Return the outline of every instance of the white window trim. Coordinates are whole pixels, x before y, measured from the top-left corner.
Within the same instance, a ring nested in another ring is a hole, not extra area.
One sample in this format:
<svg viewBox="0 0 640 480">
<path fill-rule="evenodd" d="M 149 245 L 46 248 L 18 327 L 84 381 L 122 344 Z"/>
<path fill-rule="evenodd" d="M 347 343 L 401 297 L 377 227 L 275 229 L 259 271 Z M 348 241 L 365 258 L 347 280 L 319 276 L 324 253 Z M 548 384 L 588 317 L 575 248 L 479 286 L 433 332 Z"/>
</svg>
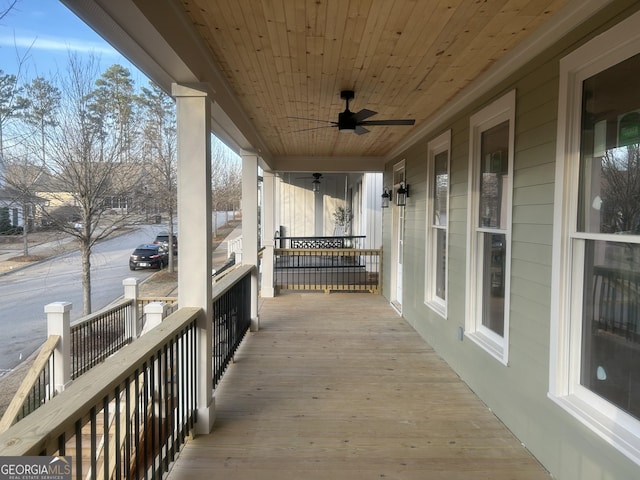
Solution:
<svg viewBox="0 0 640 480">
<path fill-rule="evenodd" d="M 580 385 L 580 351 L 582 322 L 574 319 L 581 318 L 584 240 L 591 237 L 603 240 L 620 241 L 619 236 L 594 235 L 576 232 L 579 170 L 582 81 L 640 52 L 639 12 L 574 51 L 560 61 L 560 76 L 556 162 L 556 180 L 553 242 L 549 389 L 548 397 L 634 462 L 640 465 L 640 421 Z M 632 238 L 625 237 L 624 242 L 635 242 Z"/>
<path fill-rule="evenodd" d="M 449 199 L 450 177 L 451 145 L 451 129 L 447 131 L 428 143 L 427 174 L 426 224 L 425 263 L 425 283 L 424 304 L 446 319 L 449 292 L 448 285 L 448 247 L 449 225 L 449 214 L 450 204 Z M 434 203 L 433 180 L 435 172 L 435 156 L 447 151 L 447 172 L 448 176 L 447 191 L 447 202 L 446 221 L 444 226 L 438 227 L 433 226 L 433 213 Z M 434 260 L 434 250 L 436 242 L 435 229 L 441 229 L 445 231 L 445 283 L 446 287 L 444 300 L 437 296 L 435 292 L 435 282 L 436 264 Z"/>
<path fill-rule="evenodd" d="M 398 298 L 397 291 L 398 281 L 403 282 L 404 270 L 404 228 L 405 214 L 404 207 L 398 207 L 396 193 L 401 183 L 406 184 L 406 158 L 393 165 L 391 196 L 390 204 L 392 215 L 392 251 L 391 255 L 392 261 L 391 267 L 392 271 L 391 278 L 390 305 L 401 317 L 403 312 L 403 298 Z M 398 236 L 402 236 L 403 241 L 402 254 L 402 258 L 400 258 L 401 253 L 398 252 L 399 246 L 397 242 Z M 402 275 L 398 278 L 397 266 L 399 261 L 402 266 Z M 399 182 L 396 182 L 397 172 L 401 172 L 401 178 Z M 401 288 L 403 293 L 404 284 L 401 282 Z M 402 222 L 399 220 L 402 215 Z"/>
<path fill-rule="evenodd" d="M 506 366 L 508 364 L 509 342 L 509 331 L 511 248 L 511 233 L 513 194 L 513 170 L 515 123 L 516 91 L 512 90 L 472 116 L 470 120 L 470 133 L 469 160 L 467 226 L 467 256 L 465 335 Z M 482 325 L 481 311 L 482 299 L 478 287 L 480 283 L 478 277 L 481 273 L 478 268 L 479 257 L 477 245 L 477 232 L 485 230 L 478 227 L 479 190 L 478 186 L 480 165 L 481 133 L 505 121 L 509 121 L 509 144 L 508 167 L 511 177 L 510 188 L 507 194 L 507 216 L 505 229 L 489 229 L 493 233 L 504 233 L 506 239 L 504 318 L 504 336 L 501 337 Z"/>
</svg>

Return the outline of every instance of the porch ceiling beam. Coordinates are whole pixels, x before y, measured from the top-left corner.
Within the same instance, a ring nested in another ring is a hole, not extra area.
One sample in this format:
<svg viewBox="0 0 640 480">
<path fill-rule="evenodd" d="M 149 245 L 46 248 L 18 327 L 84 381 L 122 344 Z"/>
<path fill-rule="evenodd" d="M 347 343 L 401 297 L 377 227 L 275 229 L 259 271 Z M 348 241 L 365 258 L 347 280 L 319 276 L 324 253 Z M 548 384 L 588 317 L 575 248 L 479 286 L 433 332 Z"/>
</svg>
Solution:
<svg viewBox="0 0 640 480">
<path fill-rule="evenodd" d="M 383 172 L 385 168 L 386 157 L 303 157 L 289 156 L 287 157 L 273 157 L 269 163 L 269 165 L 273 171 L 320 172 Z"/>
</svg>

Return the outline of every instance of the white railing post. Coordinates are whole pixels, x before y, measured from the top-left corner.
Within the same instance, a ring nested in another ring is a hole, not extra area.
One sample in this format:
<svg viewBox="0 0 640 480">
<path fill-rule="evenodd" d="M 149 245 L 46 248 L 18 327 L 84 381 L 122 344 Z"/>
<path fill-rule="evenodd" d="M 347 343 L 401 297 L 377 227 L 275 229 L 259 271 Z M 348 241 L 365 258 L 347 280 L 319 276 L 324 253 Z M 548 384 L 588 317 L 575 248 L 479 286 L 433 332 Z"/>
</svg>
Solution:
<svg viewBox="0 0 640 480">
<path fill-rule="evenodd" d="M 144 314 L 146 318 L 145 323 L 142 334 L 146 333 L 157 326 L 161 324 L 166 315 L 169 305 L 164 302 L 151 302 L 144 307 Z"/>
<path fill-rule="evenodd" d="M 139 295 L 138 280 L 134 278 L 127 278 L 123 280 L 124 294 L 124 298 L 133 300 L 128 313 L 128 333 L 132 341 L 136 339 L 139 335 L 138 320 L 138 297 Z"/>
<path fill-rule="evenodd" d="M 60 335 L 60 340 L 53 352 L 54 364 L 54 375 L 55 383 L 53 387 L 57 394 L 64 390 L 71 380 L 71 355 L 70 348 L 71 344 L 70 321 L 70 314 L 72 307 L 72 303 L 68 302 L 54 302 L 45 306 L 44 310 L 47 315 L 47 331 L 48 335 Z"/>
</svg>

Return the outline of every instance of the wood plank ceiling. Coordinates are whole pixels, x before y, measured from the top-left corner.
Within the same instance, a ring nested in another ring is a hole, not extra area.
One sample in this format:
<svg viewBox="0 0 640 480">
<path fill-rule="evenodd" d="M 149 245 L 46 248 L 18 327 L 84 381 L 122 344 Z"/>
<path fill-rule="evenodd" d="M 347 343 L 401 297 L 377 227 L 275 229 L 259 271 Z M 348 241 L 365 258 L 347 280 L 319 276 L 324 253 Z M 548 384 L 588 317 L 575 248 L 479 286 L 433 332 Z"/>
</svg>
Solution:
<svg viewBox="0 0 640 480">
<path fill-rule="evenodd" d="M 562 8 L 569 0 L 195 0 L 179 0 L 183 7 L 272 154 L 276 156 L 383 156 L 505 54 L 522 42 Z M 339 94 L 342 89 L 353 89 L 356 95 L 349 108 L 355 112 L 365 107 L 379 113 L 370 120 L 415 118 L 416 126 L 370 127 L 370 133 L 359 135 L 339 131 L 325 121 L 335 121 L 345 105 Z M 304 117 L 321 121 L 294 119 L 288 117 Z"/>
</svg>

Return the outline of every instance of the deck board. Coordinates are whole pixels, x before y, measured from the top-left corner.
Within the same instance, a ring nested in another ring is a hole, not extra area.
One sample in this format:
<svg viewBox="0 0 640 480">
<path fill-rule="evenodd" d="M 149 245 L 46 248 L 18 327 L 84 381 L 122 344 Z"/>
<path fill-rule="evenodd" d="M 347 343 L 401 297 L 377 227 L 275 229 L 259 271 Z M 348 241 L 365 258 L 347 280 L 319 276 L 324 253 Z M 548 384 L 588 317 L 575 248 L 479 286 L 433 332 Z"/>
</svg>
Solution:
<svg viewBox="0 0 640 480">
<path fill-rule="evenodd" d="M 289 292 L 273 299 L 260 299 L 260 331 L 246 338 L 216 392 L 216 420 L 212 435 L 198 437 L 188 442 L 169 475 L 169 480 L 222 478 L 229 479 L 291 480 L 396 478 L 401 479 L 511 479 L 534 480 L 551 478 L 544 469 L 445 363 L 380 296 L 368 294 Z"/>
</svg>

